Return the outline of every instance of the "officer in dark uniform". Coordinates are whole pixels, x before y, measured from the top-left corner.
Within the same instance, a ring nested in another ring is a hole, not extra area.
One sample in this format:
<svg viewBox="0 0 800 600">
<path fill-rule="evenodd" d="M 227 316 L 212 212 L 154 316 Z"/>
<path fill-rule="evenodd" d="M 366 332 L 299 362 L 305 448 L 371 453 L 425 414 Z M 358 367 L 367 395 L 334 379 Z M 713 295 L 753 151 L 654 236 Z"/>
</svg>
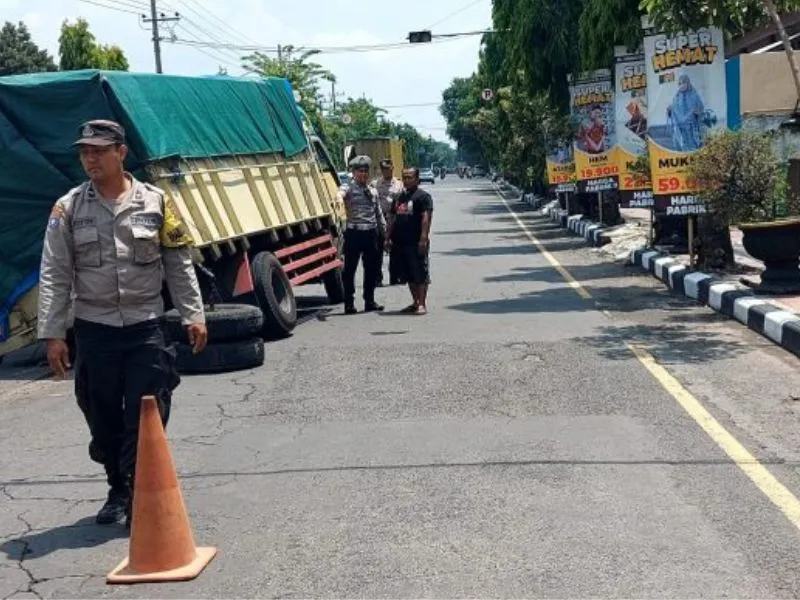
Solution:
<svg viewBox="0 0 800 600">
<path fill-rule="evenodd" d="M 191 256 L 191 237 L 161 189 L 138 181 L 122 168 L 127 152 L 123 127 L 113 121 L 97 120 L 82 125 L 77 145 L 83 168 L 90 180 L 71 190 L 54 205 L 47 224 L 40 271 L 38 337 L 47 342 L 48 362 L 57 376 L 64 377 L 70 361 L 66 343 L 67 315 L 74 294 L 74 331 L 77 350 L 75 374 L 76 397 L 91 430 L 90 457 L 105 467 L 109 486 L 108 499 L 96 517 L 102 525 L 129 519 L 138 434 L 141 397 L 151 394 L 157 398 L 164 426 L 169 418 L 171 394 L 179 382 L 172 351 L 167 347 L 163 324 L 164 307 L 161 293 L 164 276 L 174 304 L 180 313 L 195 353 L 202 351 L 207 339 L 203 302 Z"/>
</svg>

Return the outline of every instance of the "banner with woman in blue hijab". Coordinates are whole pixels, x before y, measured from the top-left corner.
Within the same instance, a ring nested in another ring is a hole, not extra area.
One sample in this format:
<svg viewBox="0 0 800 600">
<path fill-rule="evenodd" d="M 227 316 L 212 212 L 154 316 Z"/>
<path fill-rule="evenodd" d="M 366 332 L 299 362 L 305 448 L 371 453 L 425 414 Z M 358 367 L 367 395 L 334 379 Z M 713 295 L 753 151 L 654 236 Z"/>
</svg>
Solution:
<svg viewBox="0 0 800 600">
<path fill-rule="evenodd" d="M 725 126 L 727 106 L 723 38 L 723 32 L 717 28 L 702 28 L 673 35 L 647 32 L 644 41 L 647 81 L 648 127 L 647 133 L 655 208 L 656 213 L 670 215 L 686 215 L 704 212 L 704 207 L 696 198 L 696 186 L 688 175 L 688 169 L 693 159 L 692 155 L 703 146 L 710 130 Z"/>
</svg>

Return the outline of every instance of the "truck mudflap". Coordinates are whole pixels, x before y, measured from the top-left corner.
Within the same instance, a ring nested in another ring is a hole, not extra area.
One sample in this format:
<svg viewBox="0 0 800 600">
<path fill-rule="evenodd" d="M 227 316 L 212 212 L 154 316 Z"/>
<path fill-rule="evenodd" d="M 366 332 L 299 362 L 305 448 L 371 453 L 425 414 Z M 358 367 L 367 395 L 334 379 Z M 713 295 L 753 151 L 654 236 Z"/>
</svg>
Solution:
<svg viewBox="0 0 800 600">
<path fill-rule="evenodd" d="M 286 274 L 292 286 L 295 287 L 316 279 L 325 273 L 342 266 L 343 262 L 338 256 L 339 251 L 332 235 L 328 233 L 278 250 L 273 253 L 279 259 Z"/>
</svg>

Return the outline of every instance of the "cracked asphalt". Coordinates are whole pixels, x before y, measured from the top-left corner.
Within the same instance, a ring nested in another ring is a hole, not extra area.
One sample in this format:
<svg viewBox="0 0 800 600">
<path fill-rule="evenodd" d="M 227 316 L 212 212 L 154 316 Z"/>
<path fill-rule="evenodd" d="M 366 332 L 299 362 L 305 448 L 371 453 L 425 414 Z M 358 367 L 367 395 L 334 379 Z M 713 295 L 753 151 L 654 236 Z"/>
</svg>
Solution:
<svg viewBox="0 0 800 600">
<path fill-rule="evenodd" d="M 128 552 L 124 528 L 95 526 L 93 519 L 105 496 L 104 478 L 87 454 L 88 437 L 68 381 L 33 380 L 34 371 L 0 371 L 0 598 L 535 597 L 791 598 L 800 595 L 797 528 L 724 453 L 628 350 L 626 342 L 643 346 L 790 491 L 800 496 L 800 376 L 797 360 L 742 326 L 666 291 L 661 284 L 637 270 L 610 263 L 516 201 L 508 203 L 545 247 L 593 296 L 583 300 L 537 250 L 486 181 L 450 179 L 436 183 L 430 314 L 424 318 L 392 314 L 407 303 L 406 291 L 395 287 L 378 291 L 387 313 L 343 317 L 340 307 L 326 307 L 319 287 L 301 288 L 303 321 L 291 338 L 269 344 L 263 368 L 225 375 L 185 377 L 176 395 L 168 433 L 198 545 L 218 545 L 220 553 L 198 579 L 183 584 L 107 587 L 103 578 Z"/>
</svg>

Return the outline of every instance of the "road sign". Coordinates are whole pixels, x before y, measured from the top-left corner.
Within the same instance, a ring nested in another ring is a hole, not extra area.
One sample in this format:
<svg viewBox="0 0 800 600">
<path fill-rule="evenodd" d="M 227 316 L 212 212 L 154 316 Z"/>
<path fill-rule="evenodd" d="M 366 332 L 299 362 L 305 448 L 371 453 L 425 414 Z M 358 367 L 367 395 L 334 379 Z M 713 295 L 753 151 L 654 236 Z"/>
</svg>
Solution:
<svg viewBox="0 0 800 600">
<path fill-rule="evenodd" d="M 341 118 L 342 122 L 346 125 L 348 125 L 352 123 L 352 117 L 348 114 L 343 114 Z"/>
<path fill-rule="evenodd" d="M 488 88 L 485 89 L 481 91 L 481 98 L 486 101 L 488 101 L 492 100 L 493 96 L 494 95 L 492 90 Z"/>
</svg>

